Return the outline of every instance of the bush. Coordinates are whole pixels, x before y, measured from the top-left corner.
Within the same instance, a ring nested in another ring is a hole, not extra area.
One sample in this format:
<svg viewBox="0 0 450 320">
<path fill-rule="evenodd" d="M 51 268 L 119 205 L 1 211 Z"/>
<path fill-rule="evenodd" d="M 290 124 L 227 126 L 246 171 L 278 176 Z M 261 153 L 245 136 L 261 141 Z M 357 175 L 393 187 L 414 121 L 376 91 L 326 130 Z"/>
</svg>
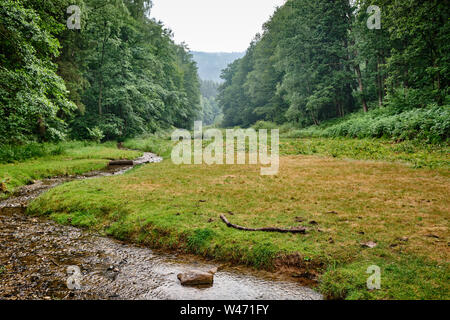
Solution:
<svg viewBox="0 0 450 320">
<path fill-rule="evenodd" d="M 424 90 L 408 88 L 398 88 L 389 93 L 386 98 L 386 106 L 394 110 L 398 113 L 418 108 L 425 108 L 434 102 L 434 98 L 432 92 L 428 90 Z"/>
<path fill-rule="evenodd" d="M 450 110 L 449 106 L 438 106 L 433 104 L 425 108 L 418 108 L 398 113 L 392 108 L 379 108 L 366 113 L 361 112 L 352 114 L 342 119 L 326 122 L 319 126 L 313 126 L 297 131 L 292 131 L 285 137 L 339 137 L 362 138 L 389 138 L 397 141 L 412 140 L 419 140 L 431 143 L 440 143 L 448 140 L 450 136 Z"/>
<path fill-rule="evenodd" d="M 94 141 L 98 143 L 100 143 L 103 138 L 105 137 L 102 130 L 100 128 L 96 127 L 95 127 L 92 129 L 87 128 L 87 129 L 89 133 L 90 140 Z"/>
<path fill-rule="evenodd" d="M 104 114 L 102 118 L 91 116 L 82 116 L 78 117 L 72 122 L 70 126 L 71 130 L 71 138 L 75 140 L 92 140 L 91 131 L 97 128 L 102 132 L 103 136 L 101 140 L 119 140 L 123 139 L 124 124 L 123 120 L 119 118 L 112 114 Z M 93 135 L 95 136 L 98 132 Z"/>
<path fill-rule="evenodd" d="M 266 121 L 264 121 L 260 120 L 262 121 L 258 121 L 251 127 L 256 130 L 265 129 L 269 130 L 274 129 L 278 129 L 279 127 L 278 125 L 272 122 Z"/>
</svg>

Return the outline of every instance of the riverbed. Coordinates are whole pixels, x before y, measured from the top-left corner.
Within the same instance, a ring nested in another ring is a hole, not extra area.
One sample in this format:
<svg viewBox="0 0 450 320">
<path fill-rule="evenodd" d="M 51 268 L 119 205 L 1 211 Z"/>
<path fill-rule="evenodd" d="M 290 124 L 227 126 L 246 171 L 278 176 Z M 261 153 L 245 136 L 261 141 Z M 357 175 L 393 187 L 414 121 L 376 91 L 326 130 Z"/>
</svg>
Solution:
<svg viewBox="0 0 450 320">
<path fill-rule="evenodd" d="M 58 224 L 44 217 L 29 216 L 25 213 L 28 203 L 47 190 L 60 184 L 75 180 L 122 174 L 131 169 L 132 165 L 124 167 L 114 167 L 78 176 L 56 177 L 35 182 L 16 191 L 15 194 L 0 203 L 0 299 L 122 299 L 126 300 L 141 299 L 153 300 L 158 299 L 236 299 L 313 300 L 322 299 L 322 296 L 312 289 L 302 286 L 296 281 L 267 272 L 254 270 L 246 267 L 225 266 L 193 256 L 155 251 L 147 248 L 125 243 L 77 228 Z M 218 267 L 213 286 L 193 287 L 181 286 L 177 277 L 178 273 L 194 270 L 206 271 Z M 76 289 L 69 289 L 67 281 L 72 275 L 68 273 L 68 269 L 78 268 L 81 274 L 77 277 L 80 286 Z M 160 157 L 146 152 L 142 157 L 134 161 L 135 166 L 161 161 Z"/>
</svg>

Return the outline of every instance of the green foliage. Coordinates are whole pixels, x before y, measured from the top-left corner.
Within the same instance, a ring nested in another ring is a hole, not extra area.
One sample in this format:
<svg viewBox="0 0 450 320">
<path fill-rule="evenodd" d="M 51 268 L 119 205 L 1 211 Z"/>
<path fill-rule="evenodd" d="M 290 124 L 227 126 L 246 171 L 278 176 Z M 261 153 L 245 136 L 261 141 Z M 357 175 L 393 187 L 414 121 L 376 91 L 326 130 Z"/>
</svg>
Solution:
<svg viewBox="0 0 450 320">
<path fill-rule="evenodd" d="M 269 130 L 273 129 L 277 129 L 278 127 L 279 126 L 275 123 L 269 121 L 265 121 L 262 120 L 258 121 L 251 127 L 256 130 L 265 129 Z"/>
<path fill-rule="evenodd" d="M 52 214 L 51 217 L 53 219 L 57 222 L 61 224 L 70 224 L 79 227 L 85 228 L 93 226 L 97 221 L 97 220 L 94 215 L 91 214 L 86 212 L 81 212 L 77 211 L 79 212 L 74 212 L 68 215 L 59 213 Z"/>
<path fill-rule="evenodd" d="M 201 119 L 205 125 L 210 125 L 215 124 L 221 114 L 221 110 L 216 99 L 218 92 L 219 84 L 215 82 L 208 80 L 201 80 L 200 93 L 201 91 L 201 99 L 202 117 Z"/>
<path fill-rule="evenodd" d="M 0 45 L 2 49 L 0 56 L 0 143 L 22 143 L 30 140 L 53 141 L 64 140 L 66 127 L 64 120 L 70 117 L 76 107 L 67 97 L 67 92 L 64 82 L 56 73 L 56 66 L 52 61 L 59 53 L 59 43 L 54 35 L 61 29 L 44 19 L 34 10 L 25 6 L 24 1 L 7 1 L 3 2 L 0 11 L 0 28 L 1 32 Z"/>
<path fill-rule="evenodd" d="M 32 142 L 22 145 L 1 145 L 0 150 L 0 163 L 10 163 L 19 162 L 30 159 L 35 159 L 48 156 L 55 156 L 68 154 L 73 156 L 76 149 L 82 150 L 86 148 L 96 148 L 97 144 L 93 142 L 83 141 L 72 141 L 70 142 L 48 143 L 40 143 Z M 113 142 L 109 142 L 102 145 L 108 148 L 114 148 L 115 146 Z"/>
<path fill-rule="evenodd" d="M 392 47 L 391 54 L 386 61 L 387 76 L 386 83 L 393 88 L 402 87 L 418 90 L 419 95 L 432 97 L 435 102 L 441 105 L 444 101 L 449 92 L 449 67 L 450 61 L 448 55 L 450 47 L 450 22 L 448 18 L 450 14 L 450 7 L 446 1 L 440 1 L 436 0 L 423 2 L 419 1 L 405 1 L 379 0 L 378 2 L 383 12 L 383 22 L 388 33 Z"/>
<path fill-rule="evenodd" d="M 262 35 L 257 35 L 250 45 L 245 56 L 229 65 L 222 73 L 223 83 L 219 90 L 218 100 L 224 114 L 223 126 L 250 126 L 261 120 L 281 124 L 289 123 L 297 127 L 285 133 L 292 137 L 300 137 L 310 135 L 335 137 L 339 136 L 358 137 L 386 137 L 399 140 L 420 139 L 430 142 L 439 142 L 448 139 L 449 74 L 450 62 L 448 57 L 450 24 L 448 19 L 450 7 L 437 0 L 427 2 L 382 0 L 368 1 L 289 0 L 278 9 L 264 27 Z M 373 30 L 366 27 L 369 16 L 367 10 L 370 5 L 379 5 L 382 15 L 382 30 Z M 336 124 L 331 119 L 344 118 Z M 366 113 L 372 110 L 364 117 L 359 111 Z M 312 125 L 316 126 L 303 130 L 299 130 Z M 356 116 L 347 116 L 356 111 Z"/>
<path fill-rule="evenodd" d="M 450 107 L 446 106 L 440 107 L 432 104 L 429 108 L 415 109 L 399 113 L 395 110 L 389 109 L 376 109 L 367 113 L 356 113 L 336 121 L 327 122 L 319 126 L 313 126 L 305 129 L 294 131 L 295 137 L 337 137 L 366 138 L 389 138 L 397 141 L 410 140 L 419 140 L 431 143 L 439 143 L 448 141 L 450 137 Z M 291 133 L 290 137 L 294 137 Z"/>
<path fill-rule="evenodd" d="M 22 145 L 1 145 L 0 150 L 0 163 L 11 163 L 48 156 L 54 156 L 61 155 L 65 154 L 68 150 L 82 147 L 86 147 L 94 144 L 85 142 L 71 142 L 49 143 L 41 143 L 32 142 Z"/>
<path fill-rule="evenodd" d="M 202 96 L 209 99 L 213 98 L 217 98 L 216 97 L 218 93 L 218 89 L 220 85 L 219 83 L 209 80 L 201 80 L 200 82 L 201 86 L 200 87 L 200 91 Z"/>
<path fill-rule="evenodd" d="M 202 120 L 204 125 L 212 125 L 216 123 L 218 119 L 221 115 L 221 111 L 215 98 L 209 98 L 201 96 L 202 117 L 201 120 Z"/>
<path fill-rule="evenodd" d="M 185 46 L 174 44 L 170 30 L 146 15 L 151 5 L 151 0 L 134 1 L 130 0 L 111 1 L 107 0 L 59 0 L 48 2 L 37 0 L 7 1 L 0 10 L 1 47 L 0 64 L 0 143 L 23 143 L 31 140 L 48 141 L 64 140 L 70 123 L 71 138 L 90 139 L 92 130 L 100 129 L 107 140 L 114 139 L 119 140 L 173 126 L 189 128 L 200 112 L 200 95 L 196 64 Z M 66 10 L 71 3 L 81 7 L 81 31 L 70 30 L 65 26 L 67 17 Z"/>
<path fill-rule="evenodd" d="M 196 65 L 186 47 L 174 44 L 170 34 L 161 24 L 146 17 L 143 12 L 151 6 L 151 1 L 141 1 L 142 5 L 136 7 L 135 1 L 122 0 L 114 2 L 86 0 L 87 24 L 81 28 L 83 37 L 76 42 L 69 38 L 66 48 L 71 52 L 74 45 L 78 54 L 74 57 L 65 54 L 66 59 L 79 67 L 82 76 L 89 83 L 80 94 L 82 103 L 85 109 L 71 124 L 73 138 L 89 138 L 88 128 L 99 127 L 107 140 L 114 139 L 121 141 L 134 136 L 172 126 L 189 128 L 200 110 L 199 85 Z M 98 5 L 102 5 L 102 10 L 94 10 Z"/>
<path fill-rule="evenodd" d="M 105 137 L 102 130 L 98 127 L 95 127 L 92 129 L 87 128 L 87 129 L 89 133 L 90 140 L 94 141 L 98 143 L 100 143 L 103 138 Z"/>
<path fill-rule="evenodd" d="M 297 123 L 317 123 L 323 119 L 328 119 L 344 113 L 353 110 L 352 92 L 353 80 L 347 48 L 341 44 L 349 42 L 348 36 L 349 22 L 345 17 L 350 11 L 347 1 L 338 2 L 303 0 L 289 0 L 284 6 L 280 7 L 266 24 L 262 35 L 257 35 L 242 59 L 236 61 L 223 71 L 222 76 L 225 82 L 220 89 L 219 101 L 224 113 L 224 126 L 248 126 L 259 120 L 273 121 L 280 124 L 289 121 Z"/>
</svg>

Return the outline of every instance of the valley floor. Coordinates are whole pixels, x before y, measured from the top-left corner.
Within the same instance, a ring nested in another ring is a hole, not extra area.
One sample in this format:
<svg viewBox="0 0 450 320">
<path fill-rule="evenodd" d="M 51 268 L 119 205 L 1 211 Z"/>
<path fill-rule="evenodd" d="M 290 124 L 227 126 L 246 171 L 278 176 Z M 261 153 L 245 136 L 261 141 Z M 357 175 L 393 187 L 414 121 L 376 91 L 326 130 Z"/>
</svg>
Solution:
<svg viewBox="0 0 450 320">
<path fill-rule="evenodd" d="M 259 166 L 241 165 L 175 165 L 169 159 L 160 163 L 138 167 L 122 176 L 73 181 L 51 190 L 33 202 L 27 210 L 32 214 L 47 215 L 58 222 L 86 228 L 124 240 L 155 247 L 194 253 L 224 261 L 246 264 L 259 268 L 284 270 L 317 287 L 324 295 L 333 298 L 362 299 L 450 299 L 449 234 L 450 183 L 448 148 L 421 147 L 405 144 L 395 144 L 377 140 L 287 139 L 282 141 L 279 175 L 273 176 L 260 176 Z M 229 228 L 218 218 L 222 213 L 234 224 L 255 228 L 266 227 L 288 228 L 302 226 L 307 228 L 306 234 L 289 234 L 243 231 Z M 374 265 L 381 268 L 381 289 L 367 290 L 368 268 Z M 144 141 L 129 141 L 125 145 L 129 147 L 140 145 L 144 151 L 152 146 Z M 171 141 L 160 141 L 158 147 L 169 145 Z"/>
</svg>

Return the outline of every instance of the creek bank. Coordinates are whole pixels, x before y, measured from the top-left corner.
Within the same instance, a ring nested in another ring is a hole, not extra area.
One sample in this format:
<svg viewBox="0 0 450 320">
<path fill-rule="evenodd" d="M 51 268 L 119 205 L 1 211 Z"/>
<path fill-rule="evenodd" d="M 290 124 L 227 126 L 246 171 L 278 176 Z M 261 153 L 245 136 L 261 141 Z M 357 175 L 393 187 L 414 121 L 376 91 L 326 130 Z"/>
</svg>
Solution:
<svg viewBox="0 0 450 320">
<path fill-rule="evenodd" d="M 181 286 L 177 278 L 177 274 L 186 274 L 195 270 L 213 275 L 211 271 L 218 267 L 214 263 L 204 261 L 198 258 L 192 261 L 181 255 L 160 252 L 123 243 L 109 238 L 101 237 L 75 227 L 60 225 L 43 217 L 26 216 L 25 211 L 29 202 L 47 190 L 67 181 L 122 174 L 133 167 L 111 167 L 105 170 L 93 172 L 79 176 L 56 177 L 39 181 L 19 189 L 9 198 L 0 202 L 0 277 L 0 299 L 200 299 L 262 299 L 303 300 L 322 299 L 321 295 L 309 288 L 303 287 L 296 282 L 256 272 L 247 268 L 236 268 L 222 269 L 215 275 L 214 286 Z M 66 269 L 72 265 L 80 269 L 81 290 L 68 290 L 67 283 L 69 276 Z M 134 161 L 134 165 L 162 161 L 156 155 L 145 153 L 144 156 Z"/>
<path fill-rule="evenodd" d="M 219 265 L 194 256 L 188 257 L 180 254 L 164 253 L 99 236 L 77 228 L 58 224 L 43 217 L 35 217 L 26 215 L 23 208 L 2 208 L 0 212 L 0 264 L 2 271 L 0 275 L 0 299 L 123 299 L 127 300 L 140 299 L 201 299 L 252 299 L 311 300 L 322 299 L 321 295 L 309 288 L 301 286 L 297 282 L 278 279 L 266 272 L 257 272 L 244 267 L 221 268 L 214 276 L 214 286 L 182 286 L 177 278 L 178 274 L 198 270 L 206 273 Z M 69 276 L 66 269 L 70 266 L 79 267 L 81 274 L 81 290 L 68 290 L 67 283 Z"/>
</svg>

